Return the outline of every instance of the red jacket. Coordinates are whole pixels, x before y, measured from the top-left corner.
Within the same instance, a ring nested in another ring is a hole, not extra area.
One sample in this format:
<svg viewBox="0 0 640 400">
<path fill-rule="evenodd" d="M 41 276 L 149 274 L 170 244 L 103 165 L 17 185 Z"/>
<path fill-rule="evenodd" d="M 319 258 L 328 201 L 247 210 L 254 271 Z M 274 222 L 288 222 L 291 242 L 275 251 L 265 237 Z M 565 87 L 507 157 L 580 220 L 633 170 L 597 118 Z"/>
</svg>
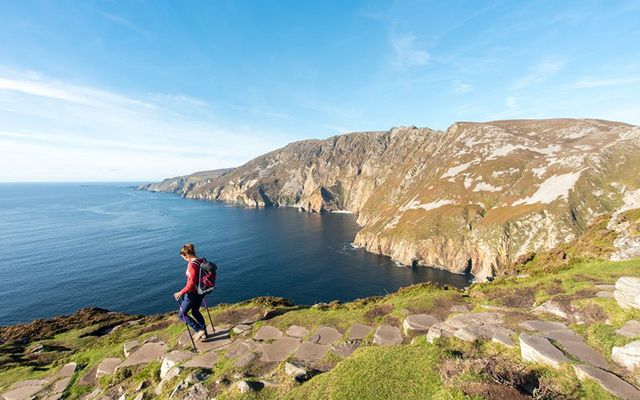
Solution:
<svg viewBox="0 0 640 400">
<path fill-rule="evenodd" d="M 187 276 L 187 280 L 186 284 L 182 290 L 179 291 L 180 295 L 184 295 L 186 293 L 197 293 L 197 283 L 199 272 L 199 266 L 202 261 L 199 257 L 189 262 L 186 272 L 185 270 L 185 275 Z"/>
</svg>

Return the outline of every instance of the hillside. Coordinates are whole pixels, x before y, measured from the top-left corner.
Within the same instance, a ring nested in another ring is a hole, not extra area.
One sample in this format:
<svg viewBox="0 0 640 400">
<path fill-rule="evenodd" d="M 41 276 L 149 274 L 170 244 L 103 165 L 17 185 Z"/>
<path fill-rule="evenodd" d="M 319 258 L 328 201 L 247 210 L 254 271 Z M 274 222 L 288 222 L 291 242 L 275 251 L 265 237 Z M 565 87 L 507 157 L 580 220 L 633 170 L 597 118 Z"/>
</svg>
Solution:
<svg viewBox="0 0 640 400">
<path fill-rule="evenodd" d="M 434 266 L 456 272 L 471 272 L 480 280 L 508 273 L 513 263 L 528 253 L 551 249 L 578 236 L 601 216 L 618 210 L 640 207 L 640 197 L 640 128 L 623 123 L 583 119 L 498 121 L 484 123 L 458 122 L 444 131 L 410 127 L 381 132 L 352 133 L 323 140 L 304 140 L 266 154 L 220 176 L 190 185 L 164 185 L 167 189 L 189 198 L 224 201 L 253 207 L 290 206 L 313 212 L 346 210 L 355 213 L 362 228 L 354 243 L 372 252 L 388 255 L 402 264 Z M 640 254 L 638 242 L 620 242 L 617 260 Z M 165 190 L 160 185 L 153 190 Z"/>
<path fill-rule="evenodd" d="M 209 399 L 456 399 L 490 400 L 521 399 L 640 399 L 640 302 L 633 297 L 640 295 L 640 259 L 616 262 L 574 256 L 590 251 L 600 255 L 600 245 L 612 245 L 607 229 L 595 224 L 577 241 L 548 253 L 542 253 L 518 266 L 518 276 L 501 278 L 492 283 L 477 283 L 465 291 L 418 284 L 388 295 L 341 304 L 337 302 L 312 306 L 296 306 L 281 298 L 258 298 L 238 304 L 223 304 L 210 309 L 216 334 L 197 345 L 198 353 L 194 352 L 183 325 L 173 313 L 142 317 L 89 308 L 73 315 L 0 329 L 0 398 L 8 400 L 21 399 Z M 622 217 L 637 227 L 640 223 L 640 215 L 635 211 Z"/>
<path fill-rule="evenodd" d="M 138 188 L 142 190 L 146 190 L 154 192 L 168 192 L 183 195 L 213 181 L 217 178 L 233 170 L 233 168 L 205 171 L 200 171 L 184 176 L 168 178 L 158 183 L 152 183 L 140 185 Z"/>
</svg>

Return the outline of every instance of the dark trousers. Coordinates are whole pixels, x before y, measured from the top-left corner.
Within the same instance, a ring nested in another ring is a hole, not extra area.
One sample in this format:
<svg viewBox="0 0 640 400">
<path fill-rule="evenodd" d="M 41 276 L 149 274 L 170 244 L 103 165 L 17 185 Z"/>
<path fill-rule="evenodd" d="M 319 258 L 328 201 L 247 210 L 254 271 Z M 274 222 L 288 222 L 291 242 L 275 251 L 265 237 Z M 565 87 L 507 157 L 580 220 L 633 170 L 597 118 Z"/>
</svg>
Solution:
<svg viewBox="0 0 640 400">
<path fill-rule="evenodd" d="M 180 308 L 179 314 L 179 318 L 184 321 L 195 331 L 206 330 L 205 319 L 199 310 L 204 296 L 194 293 L 186 293 L 183 297 Z M 187 314 L 191 311 L 193 318 Z"/>
</svg>

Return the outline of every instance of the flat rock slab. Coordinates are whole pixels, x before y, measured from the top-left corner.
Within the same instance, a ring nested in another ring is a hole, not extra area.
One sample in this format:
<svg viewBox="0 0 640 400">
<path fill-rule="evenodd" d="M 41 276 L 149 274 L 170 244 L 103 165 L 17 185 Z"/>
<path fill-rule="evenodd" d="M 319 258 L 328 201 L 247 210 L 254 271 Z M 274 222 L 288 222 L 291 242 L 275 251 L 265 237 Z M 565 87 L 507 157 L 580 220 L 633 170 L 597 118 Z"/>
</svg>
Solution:
<svg viewBox="0 0 640 400">
<path fill-rule="evenodd" d="M 283 337 L 271 343 L 260 344 L 258 348 L 262 353 L 261 361 L 266 362 L 280 362 L 285 360 L 296 351 L 300 343 L 299 339 L 295 338 Z"/>
<path fill-rule="evenodd" d="M 462 305 L 455 305 L 451 307 L 449 311 L 453 313 L 465 313 L 469 311 L 469 310 L 466 306 Z"/>
<path fill-rule="evenodd" d="M 559 330 L 554 330 L 544 331 L 540 332 L 540 336 L 553 340 L 560 342 L 571 341 L 575 342 L 579 342 L 584 341 L 582 337 L 569 329 L 561 329 Z"/>
<path fill-rule="evenodd" d="M 60 377 L 65 378 L 69 377 L 73 375 L 78 365 L 74 362 L 70 362 L 65 365 L 58 371 L 57 376 Z"/>
<path fill-rule="evenodd" d="M 411 331 L 416 332 L 427 332 L 431 326 L 441 321 L 438 318 L 431 315 L 425 314 L 414 314 L 406 317 L 403 323 L 403 329 L 406 335 Z"/>
<path fill-rule="evenodd" d="M 625 323 L 620 329 L 616 330 L 616 334 L 622 336 L 630 338 L 640 336 L 640 322 L 634 320 L 630 320 Z"/>
<path fill-rule="evenodd" d="M 625 309 L 633 308 L 640 309 L 640 278 L 636 277 L 620 277 L 615 284 L 614 296 L 618 304 Z"/>
<path fill-rule="evenodd" d="M 283 332 L 278 329 L 274 327 L 267 325 L 263 325 L 265 326 L 260 327 L 256 333 L 253 338 L 259 341 L 270 340 L 274 340 L 279 339 L 283 337 Z"/>
<path fill-rule="evenodd" d="M 568 330 L 568 326 L 563 323 L 550 321 L 538 320 L 529 320 L 521 323 L 520 326 L 526 329 L 541 332 L 557 330 Z"/>
<path fill-rule="evenodd" d="M 371 326 L 359 323 L 355 323 L 351 325 L 350 330 L 348 337 L 348 340 L 352 341 L 357 340 L 363 340 L 373 329 Z"/>
<path fill-rule="evenodd" d="M 110 375 L 114 373 L 116 368 L 122 361 L 120 358 L 106 358 L 101 361 L 96 370 L 96 377 L 102 377 L 100 376 Z"/>
<path fill-rule="evenodd" d="M 521 356 L 523 360 L 535 362 L 558 368 L 561 364 L 570 362 L 569 361 L 562 352 L 554 346 L 546 339 L 542 337 L 529 335 L 522 333 L 520 337 Z"/>
<path fill-rule="evenodd" d="M 614 362 L 619 365 L 629 370 L 632 370 L 640 366 L 640 340 L 629 343 L 625 346 L 617 347 L 618 346 L 613 347 L 611 357 Z"/>
<path fill-rule="evenodd" d="M 233 327 L 233 332 L 237 334 L 241 334 L 245 332 L 249 331 L 252 329 L 250 325 L 244 324 L 240 324 Z"/>
<path fill-rule="evenodd" d="M 258 359 L 259 355 L 255 352 L 251 352 L 237 359 L 234 365 L 239 368 L 244 368 L 248 366 Z"/>
<path fill-rule="evenodd" d="M 226 356 L 230 358 L 238 358 L 250 353 L 256 349 L 257 344 L 252 340 L 237 340 L 227 348 Z"/>
<path fill-rule="evenodd" d="M 615 289 L 615 285 L 613 284 L 597 284 L 593 286 L 598 290 L 607 291 L 612 291 Z"/>
<path fill-rule="evenodd" d="M 361 341 L 357 340 L 355 341 L 349 341 L 342 343 L 337 344 L 332 348 L 333 353 L 339 357 L 344 358 L 348 357 L 361 345 Z"/>
<path fill-rule="evenodd" d="M 640 399 L 640 391 L 632 385 L 611 373 L 589 365 L 575 365 L 574 368 L 577 376 L 580 380 L 591 379 L 595 381 L 599 384 L 606 390 L 614 395 L 627 400 L 636 400 Z"/>
<path fill-rule="evenodd" d="M 342 334 L 334 328 L 325 326 L 320 326 L 314 333 L 309 340 L 311 342 L 324 345 L 328 345 L 332 344 L 342 338 Z"/>
<path fill-rule="evenodd" d="M 186 368 L 196 368 L 209 369 L 213 369 L 218 360 L 218 356 L 215 352 L 211 351 L 197 356 L 186 362 L 182 366 Z"/>
<path fill-rule="evenodd" d="M 594 349 L 588 346 L 583 341 L 559 341 L 560 345 L 562 346 L 566 353 L 570 354 L 582 362 L 604 369 L 608 369 L 609 367 L 607 362 L 603 355 Z"/>
<path fill-rule="evenodd" d="M 142 364 L 146 364 L 152 361 L 162 359 L 167 349 L 167 345 L 161 342 L 156 343 L 146 343 L 136 350 L 119 365 L 115 370 L 122 368 Z"/>
<path fill-rule="evenodd" d="M 563 319 L 567 319 L 569 315 L 566 309 L 559 303 L 552 300 L 550 300 L 533 309 L 533 313 L 545 313 L 553 315 Z"/>
<path fill-rule="evenodd" d="M 134 340 L 129 341 L 125 342 L 123 346 L 123 350 L 125 357 L 127 357 L 131 354 L 134 349 L 140 346 L 140 342 L 139 341 L 134 339 Z"/>
<path fill-rule="evenodd" d="M 609 291 L 600 291 L 596 293 L 596 297 L 601 298 L 614 298 L 613 292 Z"/>
<path fill-rule="evenodd" d="M 230 333 L 229 329 L 224 329 L 218 328 L 215 333 L 205 339 L 195 342 L 197 351 L 204 352 L 221 349 L 230 345 L 233 341 L 228 333 Z M 189 337 L 189 333 L 185 330 L 180 337 L 178 341 L 179 345 L 186 347 L 192 347 L 191 339 Z"/>
<path fill-rule="evenodd" d="M 379 345 L 383 346 L 392 345 L 396 345 L 401 344 L 403 339 L 399 328 L 388 325 L 380 325 L 376 330 L 374 334 L 373 343 Z"/>
<path fill-rule="evenodd" d="M 330 348 L 330 345 L 320 344 L 309 342 L 303 342 L 297 349 L 294 355 L 294 357 L 300 360 L 305 361 L 312 361 L 319 360 L 323 359 Z"/>
<path fill-rule="evenodd" d="M 41 391 L 43 386 L 39 385 L 26 385 L 24 386 L 18 387 L 3 394 L 2 396 L 3 400 L 25 400 L 30 399 L 37 393 Z"/>
<path fill-rule="evenodd" d="M 56 381 L 53 387 L 53 393 L 56 394 L 62 394 L 64 391 L 69 385 L 72 377 L 70 376 L 69 376 Z"/>
<path fill-rule="evenodd" d="M 193 357 L 193 353 L 181 350 L 174 350 L 164 356 L 162 362 L 160 372 L 160 377 L 163 381 L 169 375 L 169 371 L 174 367 L 180 363 Z"/>
<path fill-rule="evenodd" d="M 304 337 L 309 334 L 309 330 L 307 328 L 295 325 L 291 325 L 286 331 L 286 335 L 290 336 L 291 337 L 300 338 Z"/>
</svg>

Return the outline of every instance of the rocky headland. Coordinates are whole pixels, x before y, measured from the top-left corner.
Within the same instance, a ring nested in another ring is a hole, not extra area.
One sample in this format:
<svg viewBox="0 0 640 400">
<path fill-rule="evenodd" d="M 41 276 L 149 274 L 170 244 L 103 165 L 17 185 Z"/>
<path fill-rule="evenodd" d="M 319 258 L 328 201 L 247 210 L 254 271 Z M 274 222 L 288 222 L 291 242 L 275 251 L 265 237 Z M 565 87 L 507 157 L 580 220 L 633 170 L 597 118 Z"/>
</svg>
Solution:
<svg viewBox="0 0 640 400">
<path fill-rule="evenodd" d="M 312 212 L 346 211 L 355 213 L 362 228 L 355 238 L 355 244 L 373 252 L 390 256 L 401 264 L 434 266 L 459 273 L 471 272 L 480 280 L 511 273 L 515 263 L 533 253 L 552 249 L 577 238 L 601 218 L 608 216 L 611 231 L 625 222 L 624 213 L 640 206 L 640 128 L 624 123 L 587 119 L 551 119 L 496 121 L 483 123 L 457 122 L 444 131 L 412 127 L 393 128 L 389 131 L 353 133 L 320 140 L 307 140 L 293 143 L 257 158 L 237 168 L 203 176 L 199 173 L 142 186 L 146 190 L 174 192 L 189 198 L 223 201 L 253 207 L 289 206 Z M 640 242 L 621 233 L 610 256 L 618 261 L 640 255 Z M 619 226 L 619 232 L 629 232 L 625 226 Z"/>
</svg>

